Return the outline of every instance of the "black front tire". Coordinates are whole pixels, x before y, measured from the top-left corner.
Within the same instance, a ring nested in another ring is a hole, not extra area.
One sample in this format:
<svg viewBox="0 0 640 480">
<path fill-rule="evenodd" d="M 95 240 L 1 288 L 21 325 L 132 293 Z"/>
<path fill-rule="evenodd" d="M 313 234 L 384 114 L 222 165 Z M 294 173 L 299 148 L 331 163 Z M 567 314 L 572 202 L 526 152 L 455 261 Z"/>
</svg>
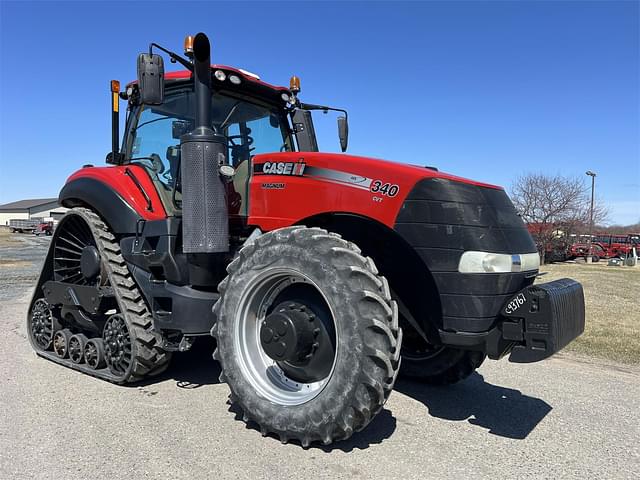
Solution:
<svg viewBox="0 0 640 480">
<path fill-rule="evenodd" d="M 402 363 L 401 376 L 420 381 L 428 384 L 441 386 L 454 384 L 467 378 L 484 362 L 486 355 L 482 352 L 462 350 L 448 347 L 441 347 L 428 356 L 420 358 L 409 354 L 402 356 Z"/>
<path fill-rule="evenodd" d="M 392 300 L 386 279 L 379 274 L 372 260 L 363 256 L 354 244 L 322 229 L 297 226 L 269 232 L 243 247 L 228 268 L 229 276 L 219 285 L 220 299 L 213 308 L 217 319 L 211 333 L 218 341 L 214 356 L 222 367 L 221 380 L 227 382 L 231 391 L 230 400 L 242 410 L 244 421 L 257 423 L 263 435 L 274 433 L 283 442 L 296 440 L 306 447 L 316 440 L 325 444 L 348 438 L 355 432 L 363 429 L 382 408 L 392 390 L 399 368 L 402 333 L 398 326 L 397 304 Z M 237 345 L 241 312 L 253 278 L 263 278 L 270 273 L 289 269 L 308 277 L 322 294 L 334 315 L 337 342 L 333 368 L 324 386 L 315 396 L 300 404 L 278 404 L 259 392 L 260 387 L 247 371 L 245 362 Z"/>
</svg>

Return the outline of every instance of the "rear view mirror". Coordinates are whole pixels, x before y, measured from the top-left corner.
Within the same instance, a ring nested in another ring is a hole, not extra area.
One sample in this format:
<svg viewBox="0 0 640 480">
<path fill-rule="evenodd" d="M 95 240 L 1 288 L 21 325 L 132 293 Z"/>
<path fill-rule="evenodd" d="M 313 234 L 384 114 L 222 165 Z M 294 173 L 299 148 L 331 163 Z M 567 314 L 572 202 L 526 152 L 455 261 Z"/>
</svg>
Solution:
<svg viewBox="0 0 640 480">
<path fill-rule="evenodd" d="M 138 57 L 137 67 L 138 81 L 141 103 L 149 105 L 159 105 L 163 103 L 164 99 L 164 69 L 163 60 L 161 55 L 141 53 Z"/>
<path fill-rule="evenodd" d="M 346 152 L 348 144 L 348 122 L 346 116 L 340 116 L 337 118 L 339 135 L 341 150 L 342 152 Z"/>
</svg>

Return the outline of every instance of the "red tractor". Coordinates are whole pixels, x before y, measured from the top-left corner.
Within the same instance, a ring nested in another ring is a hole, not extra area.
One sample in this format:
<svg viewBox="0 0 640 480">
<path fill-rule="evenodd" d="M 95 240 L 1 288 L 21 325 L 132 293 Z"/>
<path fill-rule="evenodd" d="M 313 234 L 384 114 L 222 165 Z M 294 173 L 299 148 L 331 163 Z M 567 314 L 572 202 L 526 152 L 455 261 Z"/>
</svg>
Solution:
<svg viewBox="0 0 640 480">
<path fill-rule="evenodd" d="M 535 362 L 551 356 L 584 331 L 584 299 L 581 284 L 569 279 L 534 285 L 540 263 L 534 243 L 503 189 L 426 168 L 355 156 L 319 152 L 310 111 L 344 111 L 338 122 L 343 153 L 347 146 L 347 120 L 345 111 L 299 101 L 300 81 L 293 76 L 290 88 L 272 86 L 243 70 L 210 63 L 210 44 L 204 33 L 186 39 L 184 57 L 154 44 L 138 58 L 138 80 L 121 92 L 118 82 L 112 81 L 112 149 L 105 167 L 86 166 L 70 176 L 58 198 L 69 211 L 58 223 L 28 314 L 28 335 L 38 355 L 59 364 L 120 385 L 163 373 L 173 353 L 188 350 L 199 336 L 213 336 L 218 344 L 213 357 L 219 362 L 233 401 L 263 432 L 306 445 L 346 439 L 366 426 L 385 404 L 399 373 L 430 384 L 450 384 L 469 376 L 488 357 L 496 360 L 508 354 L 513 362 Z M 119 99 L 127 100 L 126 132 L 120 144 L 118 125 Z M 162 51 L 186 70 L 164 74 L 163 58 L 152 50 Z"/>
</svg>

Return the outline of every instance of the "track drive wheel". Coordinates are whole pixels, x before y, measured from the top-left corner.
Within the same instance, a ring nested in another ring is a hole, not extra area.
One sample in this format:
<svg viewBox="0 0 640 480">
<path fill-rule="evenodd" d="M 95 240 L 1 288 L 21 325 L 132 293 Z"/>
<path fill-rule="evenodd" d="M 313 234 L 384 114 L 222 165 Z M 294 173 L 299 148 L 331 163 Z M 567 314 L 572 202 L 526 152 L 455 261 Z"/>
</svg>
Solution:
<svg viewBox="0 0 640 480">
<path fill-rule="evenodd" d="M 227 270 L 230 275 L 219 284 L 220 299 L 213 308 L 217 319 L 211 334 L 218 340 L 214 356 L 222 367 L 221 380 L 227 382 L 231 391 L 230 400 L 242 410 L 244 422 L 254 421 L 264 435 L 276 434 L 282 442 L 296 440 L 306 447 L 317 441 L 326 444 L 348 438 L 355 432 L 363 429 L 382 408 L 392 390 L 400 364 L 401 331 L 398 326 L 397 305 L 391 298 L 387 280 L 378 273 L 372 259 L 362 256 L 356 245 L 322 229 L 295 226 L 266 233 L 242 248 Z"/>
</svg>

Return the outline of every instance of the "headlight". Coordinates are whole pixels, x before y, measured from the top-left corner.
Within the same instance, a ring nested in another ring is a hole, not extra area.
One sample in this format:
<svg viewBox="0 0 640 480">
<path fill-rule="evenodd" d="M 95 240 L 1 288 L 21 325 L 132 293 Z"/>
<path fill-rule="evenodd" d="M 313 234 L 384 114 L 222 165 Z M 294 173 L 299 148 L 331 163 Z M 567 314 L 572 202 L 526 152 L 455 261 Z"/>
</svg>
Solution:
<svg viewBox="0 0 640 480">
<path fill-rule="evenodd" d="M 462 254 L 459 263 L 459 272 L 464 273 L 499 273 L 522 272 L 535 270 L 539 269 L 540 262 L 538 253 L 516 254 L 502 254 L 486 252 L 471 251 L 467 251 Z"/>
<path fill-rule="evenodd" d="M 226 78 L 226 74 L 221 70 L 216 70 L 214 73 L 215 78 L 220 81 L 224 81 Z"/>
</svg>

